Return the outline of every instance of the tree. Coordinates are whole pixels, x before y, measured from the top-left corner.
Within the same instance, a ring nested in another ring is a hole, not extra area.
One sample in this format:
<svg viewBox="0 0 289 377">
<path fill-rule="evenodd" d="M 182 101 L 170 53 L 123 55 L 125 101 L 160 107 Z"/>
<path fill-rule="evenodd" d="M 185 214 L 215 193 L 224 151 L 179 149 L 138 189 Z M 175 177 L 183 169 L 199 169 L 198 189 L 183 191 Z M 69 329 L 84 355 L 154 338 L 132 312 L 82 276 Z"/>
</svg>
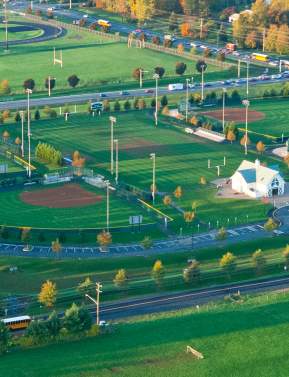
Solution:
<svg viewBox="0 0 289 377">
<path fill-rule="evenodd" d="M 83 332 L 88 330 L 91 328 L 92 322 L 91 316 L 89 312 L 85 307 L 81 306 L 80 307 L 73 303 L 70 308 L 65 311 L 64 319 L 63 323 L 68 332 L 75 334 Z"/>
<path fill-rule="evenodd" d="M 194 220 L 195 216 L 195 213 L 192 211 L 186 211 L 185 213 L 184 211 L 183 217 L 184 215 L 184 219 L 186 223 L 190 223 Z"/>
<path fill-rule="evenodd" d="M 143 79 L 143 69 L 141 68 L 135 68 L 132 73 L 132 77 L 136 79 L 138 81 L 139 81 L 141 76 Z"/>
<path fill-rule="evenodd" d="M 203 70 L 205 72 L 207 68 L 207 65 L 205 61 L 200 59 L 200 60 L 197 61 L 196 66 L 196 70 L 200 73 L 202 73 Z"/>
<path fill-rule="evenodd" d="M 277 40 L 278 34 L 278 29 L 277 25 L 270 25 L 269 29 L 267 31 L 265 42 L 265 46 L 266 50 L 271 51 L 275 51 L 276 49 Z"/>
<path fill-rule="evenodd" d="M 165 272 L 164 267 L 161 261 L 162 260 L 157 260 L 154 264 L 152 270 L 152 276 L 155 281 L 156 285 L 159 287 L 161 286 L 164 276 Z"/>
<path fill-rule="evenodd" d="M 49 308 L 53 307 L 56 301 L 57 293 L 56 284 L 52 282 L 49 280 L 46 281 L 46 282 L 42 284 L 41 290 L 38 296 L 38 301 L 45 306 Z"/>
<path fill-rule="evenodd" d="M 244 135 L 241 139 L 240 141 L 240 145 L 245 146 L 246 144 L 249 145 L 251 144 L 251 142 L 248 136 L 247 137 L 245 133 Z"/>
<path fill-rule="evenodd" d="M 78 84 L 80 80 L 77 76 L 78 75 L 72 74 L 74 75 L 69 76 L 67 80 L 70 87 L 75 88 Z"/>
<path fill-rule="evenodd" d="M 226 55 L 223 51 L 219 51 L 216 56 L 217 60 L 221 62 L 224 62 L 226 58 Z"/>
<path fill-rule="evenodd" d="M 124 103 L 123 107 L 125 111 L 129 111 L 131 108 L 131 104 L 129 100 L 126 100 Z"/>
<path fill-rule="evenodd" d="M 40 320 L 37 320 L 30 322 L 28 329 L 27 327 L 26 335 L 32 340 L 33 344 L 38 344 L 43 343 L 48 340 L 47 339 L 49 335 L 49 333 L 46 325 L 46 321 Z"/>
<path fill-rule="evenodd" d="M 9 348 L 10 340 L 10 335 L 8 327 L 5 325 L 3 321 L 0 321 L 0 354 L 3 354 L 7 352 Z"/>
<path fill-rule="evenodd" d="M 182 36 L 185 37 L 190 36 L 191 34 L 191 27 L 190 23 L 186 22 L 180 25 L 180 31 Z"/>
<path fill-rule="evenodd" d="M 263 274 L 262 273 L 264 269 L 266 264 L 266 260 L 261 249 L 258 249 L 253 253 L 252 258 L 253 265 L 256 271 L 257 275 Z"/>
<path fill-rule="evenodd" d="M 154 68 L 154 70 L 156 74 L 158 74 L 161 79 L 164 75 L 165 73 L 165 68 L 158 66 Z"/>
<path fill-rule="evenodd" d="M 40 117 L 40 112 L 37 108 L 34 114 L 34 118 L 35 120 L 39 120 L 41 116 Z"/>
<path fill-rule="evenodd" d="M 142 245 L 144 249 L 149 249 L 153 246 L 153 242 L 151 238 L 148 236 L 147 236 L 141 241 L 141 245 Z"/>
<path fill-rule="evenodd" d="M 236 257 L 230 252 L 225 253 L 220 260 L 220 267 L 224 270 L 228 277 L 230 279 L 232 275 L 236 269 Z"/>
<path fill-rule="evenodd" d="M 240 104 L 241 102 L 241 97 L 238 91 L 239 90 L 234 89 L 236 90 L 233 90 L 231 96 L 230 101 L 234 104 Z"/>
<path fill-rule="evenodd" d="M 2 135 L 3 142 L 5 143 L 9 140 L 10 136 L 9 132 L 6 130 L 5 130 Z"/>
<path fill-rule="evenodd" d="M 168 105 L 168 99 L 166 95 L 164 95 L 161 99 L 161 101 L 160 102 L 162 107 L 164 107 Z"/>
<path fill-rule="evenodd" d="M 182 188 L 181 186 L 177 186 L 177 187 L 174 192 L 174 196 L 176 199 L 180 199 L 181 198 L 183 193 L 182 192 Z"/>
<path fill-rule="evenodd" d="M 30 78 L 30 79 L 25 80 L 23 84 L 24 89 L 28 89 L 33 90 L 35 87 L 35 82 L 34 80 Z"/>
<path fill-rule="evenodd" d="M 14 120 L 16 121 L 14 122 L 20 122 L 21 120 L 21 116 L 19 111 L 18 110 L 15 114 Z"/>
<path fill-rule="evenodd" d="M 234 132 L 231 130 L 229 130 L 226 136 L 227 140 L 231 142 L 231 144 L 236 140 L 236 136 Z"/>
<path fill-rule="evenodd" d="M 0 83 L 0 95 L 9 95 L 11 93 L 11 89 L 9 83 L 9 81 L 7 80 L 2 80 Z"/>
<path fill-rule="evenodd" d="M 183 75 L 185 72 L 187 68 L 187 65 L 185 63 L 181 62 L 177 62 L 176 65 L 176 69 L 175 67 L 176 74 L 181 75 Z"/>
<path fill-rule="evenodd" d="M 51 246 L 51 248 L 53 252 L 54 253 L 59 257 L 60 257 L 61 249 L 62 251 L 62 246 L 60 242 L 59 243 L 59 238 L 56 238 L 56 240 L 52 241 Z"/>
<path fill-rule="evenodd" d="M 56 82 L 55 78 L 47 77 L 45 80 L 45 88 L 48 89 L 49 89 L 49 83 L 50 85 L 50 90 L 53 90 L 56 84 Z"/>
<path fill-rule="evenodd" d="M 84 295 L 87 294 L 91 295 L 93 294 L 95 290 L 95 286 L 90 277 L 86 277 L 84 281 L 80 282 L 77 287 L 78 292 L 79 292 Z"/>
<path fill-rule="evenodd" d="M 206 185 L 207 183 L 207 179 L 203 176 L 201 176 L 200 179 L 200 181 L 199 181 L 201 185 Z"/>
<path fill-rule="evenodd" d="M 269 232 L 273 232 L 274 230 L 278 228 L 278 224 L 276 223 L 274 219 L 271 218 L 270 217 L 264 225 L 264 229 Z"/>
<path fill-rule="evenodd" d="M 184 53 L 184 45 L 181 43 L 179 43 L 177 47 L 177 52 L 180 54 Z"/>
<path fill-rule="evenodd" d="M 167 196 L 164 196 L 163 201 L 164 205 L 169 206 L 172 202 L 172 200 L 170 196 L 169 195 L 165 195 Z"/>
<path fill-rule="evenodd" d="M 289 269 L 289 246 L 288 243 L 283 251 L 284 263 L 287 270 Z"/>
<path fill-rule="evenodd" d="M 258 153 L 262 154 L 265 150 L 265 146 L 263 142 L 261 141 L 259 141 L 256 145 L 256 149 L 258 152 Z"/>
<path fill-rule="evenodd" d="M 278 31 L 276 43 L 276 52 L 279 54 L 287 54 L 289 51 L 289 27 L 285 24 L 280 26 Z"/>
<path fill-rule="evenodd" d="M 226 239 L 227 237 L 227 232 L 225 228 L 223 227 L 221 228 L 220 228 L 216 236 L 216 240 L 217 240 L 221 241 Z"/>
<path fill-rule="evenodd" d="M 200 278 L 200 265 L 198 261 L 196 260 L 192 260 L 188 267 L 183 270 L 183 278 L 185 282 L 186 283 L 190 285 L 196 284 L 199 282 Z"/>
<path fill-rule="evenodd" d="M 121 106 L 119 101 L 117 99 L 114 104 L 114 110 L 115 112 L 119 112 L 121 110 Z"/>
<path fill-rule="evenodd" d="M 121 288 L 123 289 L 127 286 L 128 280 L 127 276 L 126 271 L 125 269 L 122 269 L 118 270 L 113 280 L 114 283 L 117 288 Z"/>
<path fill-rule="evenodd" d="M 112 237 L 110 233 L 104 230 L 102 232 L 97 235 L 97 241 L 101 247 L 101 249 L 102 247 L 105 251 L 109 245 L 110 245 L 112 241 Z"/>
<path fill-rule="evenodd" d="M 58 336 L 60 332 L 61 328 L 61 322 L 56 312 L 57 311 L 53 311 L 48 318 L 48 319 L 46 322 L 46 327 L 49 334 L 52 338 L 54 338 Z"/>
</svg>

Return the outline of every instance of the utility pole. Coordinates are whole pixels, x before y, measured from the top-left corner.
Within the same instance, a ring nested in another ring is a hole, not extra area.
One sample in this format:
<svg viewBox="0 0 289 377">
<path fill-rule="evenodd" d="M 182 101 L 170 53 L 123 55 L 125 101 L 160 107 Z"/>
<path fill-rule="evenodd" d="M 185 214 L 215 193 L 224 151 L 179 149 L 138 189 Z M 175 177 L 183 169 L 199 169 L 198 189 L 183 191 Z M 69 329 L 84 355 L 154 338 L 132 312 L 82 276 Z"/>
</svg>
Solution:
<svg viewBox="0 0 289 377">
<path fill-rule="evenodd" d="M 245 155 L 247 155 L 248 151 L 248 111 L 250 104 L 251 103 L 247 100 L 243 100 L 242 102 L 246 109 L 246 114 L 245 131 L 245 145 L 244 143 L 245 151 Z"/>
<path fill-rule="evenodd" d="M 226 92 L 227 92 L 226 88 L 223 88 L 223 115 L 222 122 L 223 132 L 225 135 L 225 102 Z"/>
<path fill-rule="evenodd" d="M 24 111 L 20 111 L 21 123 L 21 133 L 22 131 L 21 136 L 22 134 L 21 143 L 21 156 L 24 157 Z"/>
<path fill-rule="evenodd" d="M 100 295 L 102 292 L 102 283 L 101 285 L 98 281 L 96 284 L 96 299 L 92 298 L 90 295 L 86 294 L 85 293 L 85 297 L 89 298 L 96 306 L 96 325 L 99 326 L 100 320 L 100 314 L 99 316 L 100 310 Z"/>
<path fill-rule="evenodd" d="M 160 77 L 158 74 L 154 74 L 153 78 L 156 80 L 155 98 L 156 103 L 155 108 L 155 125 L 157 128 L 158 124 L 158 81 Z"/>
<path fill-rule="evenodd" d="M 246 89 L 247 99 L 248 101 L 249 93 L 249 67 L 250 63 L 247 61 L 247 80 Z"/>
<path fill-rule="evenodd" d="M 111 164 L 110 168 L 112 176 L 114 173 L 114 126 L 116 122 L 116 118 L 112 116 L 109 117 L 111 124 Z"/>
<path fill-rule="evenodd" d="M 108 181 L 104 182 L 106 183 L 106 224 L 107 232 L 109 232 L 110 222 L 110 196 L 109 198 L 110 191 L 109 193 L 110 186 L 110 182 Z"/>
<path fill-rule="evenodd" d="M 69 8 L 72 9 L 72 0 L 69 0 Z"/>
<path fill-rule="evenodd" d="M 263 31 L 262 46 L 262 51 L 265 52 L 265 46 L 266 34 L 266 30 L 264 27 Z"/>
<path fill-rule="evenodd" d="M 204 38 L 203 37 L 203 18 L 201 18 L 200 21 L 200 39 Z"/>
<path fill-rule="evenodd" d="M 115 139 L 114 141 L 115 145 L 115 149 L 116 161 L 116 170 L 115 179 L 116 185 L 118 184 L 119 168 L 119 150 L 118 139 Z"/>
<path fill-rule="evenodd" d="M 241 72 L 241 61 L 242 60 L 238 59 L 238 80 L 240 78 Z"/>
<path fill-rule="evenodd" d="M 5 0 L 3 2 L 4 12 L 5 28 L 5 51 L 8 52 L 9 50 L 8 33 L 8 22 L 7 5 L 7 1 Z"/>
<path fill-rule="evenodd" d="M 30 89 L 26 89 L 27 97 L 27 124 L 28 128 L 27 132 L 28 140 L 28 165 L 29 163 L 28 170 L 28 177 L 31 178 L 31 138 L 30 119 L 30 94 L 32 94 L 32 90 Z"/>
<path fill-rule="evenodd" d="M 152 192 L 153 204 L 155 204 L 155 199 L 156 183 L 156 154 L 151 152 L 150 157 L 153 163 L 152 178 Z"/>
</svg>

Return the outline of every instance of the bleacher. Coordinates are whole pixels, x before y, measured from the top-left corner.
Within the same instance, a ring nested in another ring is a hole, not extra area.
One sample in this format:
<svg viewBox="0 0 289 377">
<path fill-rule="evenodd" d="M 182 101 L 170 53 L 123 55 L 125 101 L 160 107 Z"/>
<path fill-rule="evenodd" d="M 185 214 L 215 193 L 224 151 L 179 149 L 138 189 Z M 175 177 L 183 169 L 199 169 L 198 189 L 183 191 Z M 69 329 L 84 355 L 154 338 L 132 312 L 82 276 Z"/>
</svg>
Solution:
<svg viewBox="0 0 289 377">
<path fill-rule="evenodd" d="M 212 141 L 220 143 L 224 142 L 226 139 L 224 134 L 203 128 L 199 127 L 195 132 L 194 135 L 196 135 L 200 137 L 205 138 Z"/>
</svg>

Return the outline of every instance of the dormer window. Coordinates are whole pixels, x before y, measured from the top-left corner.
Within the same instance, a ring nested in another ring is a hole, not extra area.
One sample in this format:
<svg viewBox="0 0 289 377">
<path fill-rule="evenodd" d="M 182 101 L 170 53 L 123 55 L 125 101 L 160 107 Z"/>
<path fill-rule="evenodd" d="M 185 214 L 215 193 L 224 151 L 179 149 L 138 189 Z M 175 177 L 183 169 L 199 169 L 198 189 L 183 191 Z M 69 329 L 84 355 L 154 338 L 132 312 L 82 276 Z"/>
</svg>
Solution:
<svg viewBox="0 0 289 377">
<path fill-rule="evenodd" d="M 277 178 L 274 178 L 271 185 L 273 187 L 278 187 L 279 186 L 279 182 Z"/>
</svg>

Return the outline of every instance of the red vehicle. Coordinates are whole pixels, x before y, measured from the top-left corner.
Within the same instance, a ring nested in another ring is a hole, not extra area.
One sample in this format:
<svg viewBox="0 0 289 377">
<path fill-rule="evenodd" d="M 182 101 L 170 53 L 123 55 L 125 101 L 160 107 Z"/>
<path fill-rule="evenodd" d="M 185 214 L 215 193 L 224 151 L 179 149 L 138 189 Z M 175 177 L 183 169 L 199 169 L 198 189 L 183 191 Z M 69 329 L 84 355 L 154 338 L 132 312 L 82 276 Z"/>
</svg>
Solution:
<svg viewBox="0 0 289 377">
<path fill-rule="evenodd" d="M 236 51 L 237 47 L 236 44 L 232 43 L 227 43 L 226 45 L 226 49 L 231 52 L 232 52 Z"/>
</svg>

